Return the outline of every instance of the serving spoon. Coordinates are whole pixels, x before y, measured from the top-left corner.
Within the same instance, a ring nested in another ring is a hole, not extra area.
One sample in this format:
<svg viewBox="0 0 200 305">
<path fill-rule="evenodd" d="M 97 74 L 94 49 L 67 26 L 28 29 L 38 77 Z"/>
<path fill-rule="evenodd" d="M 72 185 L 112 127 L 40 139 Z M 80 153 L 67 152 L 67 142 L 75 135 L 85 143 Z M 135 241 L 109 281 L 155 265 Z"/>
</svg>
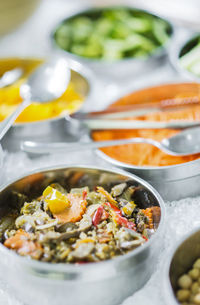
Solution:
<svg viewBox="0 0 200 305">
<path fill-rule="evenodd" d="M 0 141 L 6 133 L 13 124 L 16 119 L 23 110 L 30 105 L 33 101 L 39 103 L 45 103 L 53 100 L 61 96 L 65 91 L 70 80 L 71 73 L 68 65 L 67 61 L 63 58 L 56 57 L 45 63 L 38 68 L 31 74 L 26 83 L 22 84 L 20 88 L 20 94 L 23 99 L 22 103 L 17 107 L 15 111 L 0 124 Z"/>
<path fill-rule="evenodd" d="M 3 88 L 8 86 L 14 83 L 22 76 L 23 72 L 24 71 L 20 68 L 14 68 L 14 69 L 7 71 L 0 77 L 0 88 Z"/>
<path fill-rule="evenodd" d="M 22 149 L 27 152 L 39 154 L 64 152 L 66 153 L 70 152 L 94 149 L 111 146 L 130 144 L 137 143 L 145 143 L 150 144 L 158 148 L 167 154 L 174 156 L 186 156 L 200 153 L 200 127 L 193 128 L 187 129 L 169 138 L 165 138 L 160 142 L 152 139 L 142 138 L 133 138 L 116 140 L 100 141 L 92 142 L 58 143 L 40 143 L 30 141 L 26 141 L 21 144 Z"/>
</svg>

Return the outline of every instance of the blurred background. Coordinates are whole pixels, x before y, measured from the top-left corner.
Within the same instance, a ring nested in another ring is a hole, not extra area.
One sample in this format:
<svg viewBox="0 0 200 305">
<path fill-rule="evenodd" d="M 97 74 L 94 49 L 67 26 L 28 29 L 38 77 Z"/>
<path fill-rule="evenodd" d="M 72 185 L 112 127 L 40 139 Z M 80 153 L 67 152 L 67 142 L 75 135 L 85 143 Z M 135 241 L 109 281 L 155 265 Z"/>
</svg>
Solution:
<svg viewBox="0 0 200 305">
<path fill-rule="evenodd" d="M 189 25 L 192 27 L 200 30 L 200 0 L 167 0 L 153 0 L 149 1 L 143 0 L 75 0 L 6 0 L 0 0 L 0 36 L 0 56 L 21 55 L 19 56 L 40 55 L 45 55 L 51 51 L 49 38 L 49 34 L 57 22 L 64 18 L 89 6 L 100 6 L 118 4 L 125 4 L 144 9 L 150 10 L 162 16 L 169 18 L 177 23 L 186 27 Z"/>
<path fill-rule="evenodd" d="M 44 57 L 53 54 L 56 50 L 52 47 L 51 34 L 57 24 L 67 17 L 90 7 L 109 6 L 119 4 L 143 9 L 165 18 L 174 24 L 176 32 L 173 39 L 175 43 L 179 40 L 183 40 L 185 36 L 192 34 L 200 30 L 200 0 L 152 0 L 150 1 L 142 0 L 53 0 L 0 0 L 0 57 L 11 57 L 15 56 L 26 57 Z M 107 103 L 119 96 L 127 92 L 146 85 L 153 85 L 161 81 L 173 80 L 176 76 L 172 71 L 170 64 L 162 61 L 158 66 L 153 68 L 154 76 L 150 77 L 148 71 L 141 76 L 125 78 L 120 80 L 120 84 L 124 81 L 123 86 L 116 85 L 116 81 L 114 82 L 107 73 L 96 73 L 101 87 L 105 88 L 105 92 Z M 102 89 L 99 89 L 99 95 L 101 95 Z M 114 73 L 116 75 L 121 73 Z"/>
</svg>

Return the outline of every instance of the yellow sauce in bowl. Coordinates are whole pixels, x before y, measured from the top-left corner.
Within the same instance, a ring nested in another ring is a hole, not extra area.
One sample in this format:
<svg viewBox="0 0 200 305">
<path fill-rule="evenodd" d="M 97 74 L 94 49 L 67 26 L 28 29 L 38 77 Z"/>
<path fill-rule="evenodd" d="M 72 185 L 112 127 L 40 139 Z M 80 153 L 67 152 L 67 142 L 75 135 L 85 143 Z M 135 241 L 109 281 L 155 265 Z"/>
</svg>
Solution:
<svg viewBox="0 0 200 305">
<path fill-rule="evenodd" d="M 82 105 L 84 97 L 76 90 L 73 80 L 69 83 L 68 88 L 61 97 L 55 100 L 45 104 L 32 103 L 32 105 L 28 106 L 17 119 L 15 123 L 29 123 L 44 120 L 51 119 L 68 114 L 72 113 L 78 110 Z M 25 82 L 28 76 L 36 67 L 40 65 L 44 61 L 37 59 L 24 59 L 15 58 L 11 59 L 0 59 L 0 76 L 2 76 L 6 71 L 11 70 L 17 67 L 21 68 L 24 72 L 23 76 L 17 81 L 13 85 L 5 87 L 0 89 L 0 121 L 4 120 L 7 117 L 12 113 L 21 102 L 22 100 L 20 96 L 20 88 L 21 84 Z"/>
</svg>

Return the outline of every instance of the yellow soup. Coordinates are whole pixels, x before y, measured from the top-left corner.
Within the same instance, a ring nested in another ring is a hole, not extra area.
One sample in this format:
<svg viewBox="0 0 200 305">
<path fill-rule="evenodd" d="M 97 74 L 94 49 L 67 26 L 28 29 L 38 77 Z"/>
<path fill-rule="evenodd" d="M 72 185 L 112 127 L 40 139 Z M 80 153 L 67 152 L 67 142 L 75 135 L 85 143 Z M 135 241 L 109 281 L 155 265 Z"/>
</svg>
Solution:
<svg viewBox="0 0 200 305">
<path fill-rule="evenodd" d="M 45 104 L 41 104 L 33 103 L 23 111 L 16 121 L 18 123 L 25 123 L 32 122 L 49 119 L 64 115 L 72 113 L 78 110 L 81 106 L 83 102 L 83 97 L 75 89 L 74 83 L 71 81 L 67 89 L 61 97 L 55 100 Z M 4 120 L 8 116 L 11 114 L 22 100 L 19 93 L 20 89 L 20 85 L 25 82 L 28 76 L 36 67 L 42 63 L 42 60 L 28 59 L 7 59 L 3 60 L 0 60 L 0 76 L 7 71 L 13 69 L 17 67 L 21 67 L 24 71 L 24 75 L 16 82 L 13 85 L 0 89 L 0 121 Z"/>
</svg>

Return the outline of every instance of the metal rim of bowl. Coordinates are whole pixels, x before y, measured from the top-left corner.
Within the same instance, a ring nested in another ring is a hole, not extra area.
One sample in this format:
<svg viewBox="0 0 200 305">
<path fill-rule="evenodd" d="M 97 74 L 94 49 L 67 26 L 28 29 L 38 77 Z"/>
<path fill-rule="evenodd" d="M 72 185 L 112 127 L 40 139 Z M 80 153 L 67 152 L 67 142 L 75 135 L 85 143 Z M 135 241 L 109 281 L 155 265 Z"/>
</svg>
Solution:
<svg viewBox="0 0 200 305">
<path fill-rule="evenodd" d="M 3 160 L 4 156 L 3 151 L 1 144 L 0 145 L 0 169 L 2 169 L 3 165 Z"/>
<path fill-rule="evenodd" d="M 197 163 L 200 167 L 200 159 L 198 159 L 191 161 L 175 165 L 163 166 L 142 166 L 136 166 L 126 163 L 117 160 L 113 158 L 108 156 L 107 154 L 102 151 L 98 149 L 99 150 L 95 150 L 98 156 L 99 156 L 106 161 L 111 164 L 126 171 L 133 172 L 137 175 L 141 174 L 145 175 L 145 179 L 151 179 L 151 181 L 160 179 L 161 178 L 165 181 L 174 181 L 183 179 L 199 175 L 199 168 L 197 165 Z M 183 175 L 183 170 L 185 170 L 186 175 Z"/>
<path fill-rule="evenodd" d="M 81 63 L 73 59 L 68 58 L 69 65 L 72 70 L 77 73 L 87 81 L 89 89 L 88 95 L 85 98 L 82 105 L 77 111 L 81 111 L 84 107 L 89 105 L 91 103 L 92 99 L 95 95 L 97 83 L 97 81 L 92 71 L 84 65 Z M 54 122 L 65 118 L 66 114 L 60 115 L 54 118 L 37 121 L 31 122 L 20 123 L 16 123 L 12 126 L 15 128 L 19 127 L 23 127 L 33 125 L 33 126 L 38 124 Z M 45 60 L 49 58 L 47 57 L 48 58 L 39 57 L 18 57 L 22 60 Z M 5 60 L 12 59 L 12 57 L 1 57 L 0 60 Z"/>
<path fill-rule="evenodd" d="M 115 5 L 113 6 L 95 7 L 89 7 L 86 9 L 82 10 L 77 13 L 72 14 L 61 21 L 55 26 L 50 35 L 50 36 L 52 47 L 63 52 L 71 58 L 75 60 L 80 61 L 87 65 L 88 64 L 92 63 L 101 65 L 104 64 L 110 65 L 111 64 L 128 63 L 134 61 L 140 62 L 143 61 L 148 61 L 149 59 L 158 58 L 162 57 L 162 56 L 167 54 L 167 50 L 174 36 L 175 30 L 175 29 L 172 23 L 168 20 L 148 10 L 141 9 L 135 8 L 131 6 L 125 5 Z M 119 60 L 113 61 L 106 60 L 100 59 L 94 59 L 81 56 L 72 53 L 65 50 L 58 45 L 55 40 L 55 34 L 57 30 L 61 25 L 67 21 L 72 19 L 77 16 L 89 13 L 101 11 L 108 9 L 112 9 L 113 8 L 126 8 L 135 11 L 143 12 L 160 19 L 163 20 L 169 25 L 171 33 L 170 33 L 168 41 L 163 45 L 159 47 L 151 54 L 146 58 L 143 58 L 139 59 L 134 57 L 132 58 L 127 58 Z"/>
<path fill-rule="evenodd" d="M 181 75 L 186 78 L 192 81 L 200 82 L 200 77 L 197 76 L 186 69 L 183 68 L 180 64 L 179 57 L 182 50 L 185 46 L 193 40 L 199 37 L 200 37 L 200 34 L 191 35 L 191 32 L 187 37 L 186 39 L 182 39 L 182 41 L 174 44 L 174 46 L 172 46 L 170 51 L 169 54 L 170 61 L 175 70 Z"/>
<path fill-rule="evenodd" d="M 95 264 L 72 265 L 63 263 L 53 264 L 45 262 L 38 261 L 31 259 L 31 260 L 26 257 L 22 257 L 13 251 L 8 249 L 0 243 L 0 251 L 3 255 L 12 257 L 16 259 L 19 263 L 23 263 L 29 265 L 31 272 L 35 267 L 35 270 L 40 270 L 54 272 L 66 272 L 81 273 L 82 277 L 80 277 L 80 280 L 84 280 L 84 272 L 87 278 L 87 271 L 92 270 L 94 266 L 99 268 L 113 265 L 117 265 L 127 259 L 135 256 L 145 251 L 143 250 L 149 249 L 152 243 L 160 234 L 163 231 L 165 223 L 165 207 L 164 202 L 160 195 L 149 183 L 133 174 L 120 170 L 111 169 L 107 169 L 103 167 L 76 165 L 72 165 L 69 166 L 63 165 L 47 167 L 44 167 L 39 170 L 34 170 L 27 173 L 15 179 L 13 179 L 8 182 L 0 187 L 0 192 L 1 192 L 8 187 L 14 183 L 30 175 L 38 173 L 64 169 L 74 168 L 85 169 L 92 169 L 125 176 L 125 177 L 130 178 L 138 182 L 150 191 L 157 200 L 161 209 L 161 217 L 158 228 L 151 238 L 146 243 L 139 247 L 128 253 L 109 260 L 102 261 Z"/>
<path fill-rule="evenodd" d="M 163 290 L 163 296 L 166 298 L 167 302 L 165 303 L 175 305 L 180 305 L 175 296 L 173 290 L 169 277 L 169 273 L 172 261 L 175 254 L 181 245 L 194 234 L 200 231 L 200 228 L 195 228 L 188 233 L 186 234 L 179 240 L 178 245 L 174 245 L 170 251 L 168 251 L 167 261 L 166 262 L 164 268 L 164 274 L 162 282 Z"/>
</svg>

